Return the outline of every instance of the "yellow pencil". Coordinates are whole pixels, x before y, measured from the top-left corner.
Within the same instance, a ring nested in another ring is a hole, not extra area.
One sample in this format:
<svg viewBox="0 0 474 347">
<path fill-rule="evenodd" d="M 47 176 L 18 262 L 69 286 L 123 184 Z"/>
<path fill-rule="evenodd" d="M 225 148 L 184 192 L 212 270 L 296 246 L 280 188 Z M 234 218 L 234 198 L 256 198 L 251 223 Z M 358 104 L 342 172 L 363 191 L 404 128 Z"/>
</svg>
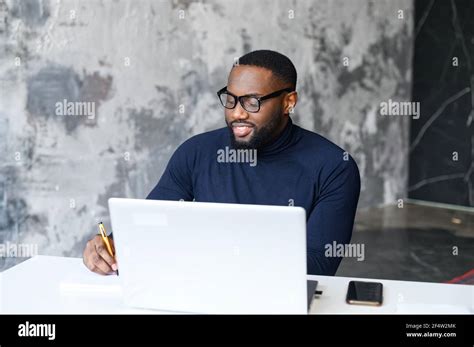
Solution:
<svg viewBox="0 0 474 347">
<path fill-rule="evenodd" d="M 104 243 L 105 243 L 107 249 L 109 253 L 113 258 L 114 256 L 114 252 L 111 245 L 102 222 L 100 222 L 99 225 L 99 231 Z"/>
<path fill-rule="evenodd" d="M 98 224 L 99 228 L 99 232 L 101 236 L 103 241 L 106 246 L 108 253 L 113 257 L 115 257 L 115 254 L 105 230 L 105 226 L 104 228 L 102 221 Z M 118 276 L 118 269 L 116 272 Z"/>
</svg>

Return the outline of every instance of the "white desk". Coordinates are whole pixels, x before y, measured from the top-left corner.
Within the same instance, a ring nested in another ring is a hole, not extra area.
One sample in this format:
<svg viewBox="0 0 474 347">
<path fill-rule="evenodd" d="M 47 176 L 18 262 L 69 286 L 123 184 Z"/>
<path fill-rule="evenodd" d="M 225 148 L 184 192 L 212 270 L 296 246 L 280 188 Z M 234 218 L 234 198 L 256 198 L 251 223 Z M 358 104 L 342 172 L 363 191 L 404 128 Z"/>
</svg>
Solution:
<svg viewBox="0 0 474 347">
<path fill-rule="evenodd" d="M 0 313 L 32 314 L 108 313 L 112 314 L 135 313 L 160 313 L 156 311 L 128 309 L 123 304 L 121 298 L 121 289 L 118 276 L 101 276 L 87 271 L 80 258 L 71 258 L 44 256 L 36 256 L 0 274 Z M 384 302 L 382 307 L 372 307 L 349 305 L 345 303 L 345 298 L 348 282 L 354 278 L 319 276 L 307 276 L 319 281 L 318 289 L 323 291 L 322 295 L 312 303 L 311 313 L 316 314 L 363 313 L 420 313 L 431 314 L 460 313 L 474 314 L 474 287 L 466 285 L 445 284 L 384 280 L 370 279 L 376 281 L 382 282 L 384 286 Z"/>
</svg>

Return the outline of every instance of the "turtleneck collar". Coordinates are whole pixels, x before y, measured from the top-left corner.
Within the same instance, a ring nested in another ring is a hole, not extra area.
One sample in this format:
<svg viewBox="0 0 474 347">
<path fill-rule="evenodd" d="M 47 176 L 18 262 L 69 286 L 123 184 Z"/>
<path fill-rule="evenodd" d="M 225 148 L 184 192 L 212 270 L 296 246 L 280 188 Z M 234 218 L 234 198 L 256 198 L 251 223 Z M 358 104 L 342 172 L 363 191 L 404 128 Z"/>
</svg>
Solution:
<svg viewBox="0 0 474 347">
<path fill-rule="evenodd" d="M 282 151 L 287 148 L 292 144 L 292 140 L 294 136 L 294 126 L 291 118 L 288 116 L 288 121 L 285 127 L 281 133 L 273 140 L 269 143 L 265 145 L 257 150 L 258 156 L 267 156 L 276 154 Z"/>
</svg>

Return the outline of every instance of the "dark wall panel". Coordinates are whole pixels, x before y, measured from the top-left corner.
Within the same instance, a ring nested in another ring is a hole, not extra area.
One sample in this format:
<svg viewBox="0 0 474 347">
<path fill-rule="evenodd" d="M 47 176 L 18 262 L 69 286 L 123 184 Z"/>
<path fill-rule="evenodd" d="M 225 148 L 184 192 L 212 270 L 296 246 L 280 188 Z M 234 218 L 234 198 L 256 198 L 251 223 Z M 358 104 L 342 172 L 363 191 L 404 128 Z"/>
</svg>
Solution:
<svg viewBox="0 0 474 347">
<path fill-rule="evenodd" d="M 468 206 L 474 206 L 474 171 L 473 167 L 474 149 L 474 15 L 474 0 L 458 0 L 454 1 L 442 0 L 416 0 L 415 5 L 415 40 L 413 100 L 421 102 L 421 118 L 411 120 L 410 153 L 409 197 L 416 199 Z"/>
</svg>

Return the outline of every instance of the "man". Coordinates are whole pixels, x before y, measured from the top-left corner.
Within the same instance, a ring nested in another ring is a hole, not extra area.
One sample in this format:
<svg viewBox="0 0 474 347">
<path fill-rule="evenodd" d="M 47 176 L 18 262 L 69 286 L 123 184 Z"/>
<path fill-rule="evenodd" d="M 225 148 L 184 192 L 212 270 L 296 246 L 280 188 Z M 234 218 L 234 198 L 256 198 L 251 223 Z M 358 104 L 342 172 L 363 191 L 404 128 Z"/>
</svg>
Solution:
<svg viewBox="0 0 474 347">
<path fill-rule="evenodd" d="M 297 76 L 295 67 L 287 57 L 274 51 L 260 50 L 244 54 L 232 68 L 228 78 L 228 85 L 217 93 L 224 109 L 227 127 L 194 136 L 180 145 L 171 158 L 159 182 L 146 199 L 173 200 L 232 203 L 299 206 L 305 208 L 307 216 L 307 269 L 309 274 L 334 275 L 341 261 L 341 257 L 325 256 L 326 245 L 350 243 L 355 214 L 360 190 L 360 179 L 357 165 L 347 153 L 323 137 L 294 125 L 289 115 L 297 102 L 296 82 Z M 114 259 L 109 256 L 99 236 L 89 241 L 84 252 L 84 262 L 90 270 L 102 274 L 109 274 L 117 269 Z M 240 219 L 246 216 L 236 216 L 236 224 Z"/>
</svg>

